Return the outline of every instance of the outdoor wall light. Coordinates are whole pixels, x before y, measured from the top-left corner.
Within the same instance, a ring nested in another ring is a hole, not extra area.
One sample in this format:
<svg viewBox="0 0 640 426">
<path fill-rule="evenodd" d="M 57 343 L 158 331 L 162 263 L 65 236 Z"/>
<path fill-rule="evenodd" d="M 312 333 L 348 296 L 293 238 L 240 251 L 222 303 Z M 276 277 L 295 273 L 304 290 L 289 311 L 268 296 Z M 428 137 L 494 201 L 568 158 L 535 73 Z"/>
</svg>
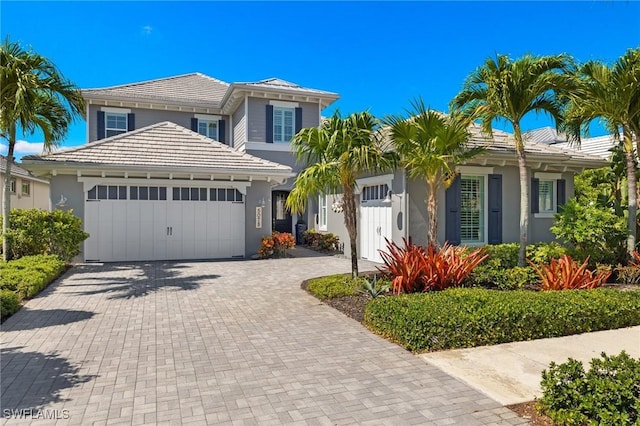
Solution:
<svg viewBox="0 0 640 426">
<path fill-rule="evenodd" d="M 264 197 L 260 198 L 257 202 L 257 206 L 262 207 L 264 207 L 266 203 Z"/>
<path fill-rule="evenodd" d="M 387 193 L 386 197 L 382 200 L 382 203 L 387 204 L 391 204 L 392 202 L 392 195 L 394 195 L 398 197 L 398 198 L 402 198 L 402 194 L 393 194 L 393 193 L 390 189 Z"/>
</svg>

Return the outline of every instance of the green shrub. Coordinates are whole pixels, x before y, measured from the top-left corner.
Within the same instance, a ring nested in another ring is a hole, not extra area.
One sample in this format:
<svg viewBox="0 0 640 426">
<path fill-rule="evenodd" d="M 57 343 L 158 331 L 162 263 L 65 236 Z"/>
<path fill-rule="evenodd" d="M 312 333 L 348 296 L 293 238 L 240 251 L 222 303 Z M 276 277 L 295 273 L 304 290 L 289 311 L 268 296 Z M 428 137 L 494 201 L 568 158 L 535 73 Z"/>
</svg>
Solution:
<svg viewBox="0 0 640 426">
<path fill-rule="evenodd" d="M 313 295 L 322 300 L 341 297 L 357 295 L 360 290 L 364 288 L 364 278 L 353 279 L 349 274 L 341 274 L 308 280 L 307 290 L 313 294 Z"/>
<path fill-rule="evenodd" d="M 90 235 L 83 231 L 82 221 L 70 211 L 55 210 L 50 212 L 36 209 L 12 209 L 10 216 L 10 229 L 7 233 L 10 250 L 8 254 L 10 259 L 17 259 L 21 257 L 42 254 L 50 254 L 55 255 L 68 262 L 79 253 L 79 245 Z"/>
<path fill-rule="evenodd" d="M 366 324 L 374 331 L 397 342 L 411 351 L 434 350 L 469 347 L 568 335 L 630 326 L 640 324 L 640 291 L 621 291 L 610 289 L 600 289 L 584 291 L 543 292 L 523 291 L 510 291 L 506 292 L 475 288 L 460 288 L 436 292 L 404 295 L 374 299 L 366 305 L 364 319 Z"/>
<path fill-rule="evenodd" d="M 627 231 L 626 219 L 616 215 L 612 208 L 603 207 L 593 204 L 579 203 L 574 199 L 570 199 L 563 207 L 562 212 L 556 215 L 556 220 L 551 230 L 557 237 L 564 240 L 572 245 L 575 251 L 574 256 L 583 261 L 588 256 L 592 264 L 599 263 L 605 263 L 614 265 L 624 260 Z"/>
<path fill-rule="evenodd" d="M 313 249 L 329 251 L 339 251 L 339 238 L 335 234 L 331 233 L 321 233 L 316 231 L 312 229 L 313 230 L 303 231 L 304 239 L 306 244 Z"/>
<path fill-rule="evenodd" d="M 0 292 L 0 318 L 4 319 L 4 318 L 9 316 L 16 312 L 20 309 L 20 302 L 18 297 L 16 293 L 10 290 L 6 290 L 2 289 Z"/>
<path fill-rule="evenodd" d="M 51 255 L 39 255 L 35 256 L 29 256 L 5 263 L 0 263 L 0 289 L 9 290 L 15 292 L 19 300 L 27 299 L 34 296 L 38 293 L 63 272 L 66 266 L 64 262 L 55 256 Z"/>
<path fill-rule="evenodd" d="M 549 370 L 543 371 L 541 384 L 543 395 L 537 404 L 538 409 L 548 415 L 556 424 L 563 425 L 638 425 L 640 421 L 640 359 L 633 359 L 623 351 L 620 355 L 608 357 L 602 352 L 601 357 L 592 359 L 589 370 L 585 372 L 582 363 L 570 358 L 567 363 L 559 364 L 551 363 Z"/>
</svg>

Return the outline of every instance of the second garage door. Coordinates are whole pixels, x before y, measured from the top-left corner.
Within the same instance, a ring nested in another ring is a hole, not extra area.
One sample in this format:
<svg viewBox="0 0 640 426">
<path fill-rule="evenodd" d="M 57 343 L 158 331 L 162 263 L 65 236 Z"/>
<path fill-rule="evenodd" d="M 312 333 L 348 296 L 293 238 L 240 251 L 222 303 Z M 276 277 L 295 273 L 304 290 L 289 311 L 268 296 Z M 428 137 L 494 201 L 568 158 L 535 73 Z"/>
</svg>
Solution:
<svg viewBox="0 0 640 426">
<path fill-rule="evenodd" d="M 228 188 L 98 185 L 88 191 L 85 203 L 85 231 L 91 235 L 85 242 L 85 260 L 108 262 L 119 261 L 201 259 L 243 257 L 245 236 L 245 211 L 244 196 L 236 189 Z"/>
</svg>

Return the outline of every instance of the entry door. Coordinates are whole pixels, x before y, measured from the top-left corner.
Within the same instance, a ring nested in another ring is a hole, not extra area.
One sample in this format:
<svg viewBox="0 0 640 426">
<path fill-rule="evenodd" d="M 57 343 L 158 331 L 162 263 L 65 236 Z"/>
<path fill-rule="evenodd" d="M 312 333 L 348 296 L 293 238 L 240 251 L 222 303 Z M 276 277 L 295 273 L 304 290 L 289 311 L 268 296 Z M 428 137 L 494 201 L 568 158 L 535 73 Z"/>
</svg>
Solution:
<svg viewBox="0 0 640 426">
<path fill-rule="evenodd" d="M 289 192 L 285 191 L 274 191 L 272 194 L 272 231 L 292 233 L 292 217 L 289 211 L 287 210 L 285 205 Z"/>
<path fill-rule="evenodd" d="M 360 247 L 361 257 L 374 262 L 383 263 L 379 251 L 386 251 L 386 245 L 385 238 L 391 240 L 392 238 L 392 221 L 391 206 L 385 205 L 379 202 L 369 202 L 360 206 L 360 228 L 359 232 L 360 238 Z"/>
</svg>

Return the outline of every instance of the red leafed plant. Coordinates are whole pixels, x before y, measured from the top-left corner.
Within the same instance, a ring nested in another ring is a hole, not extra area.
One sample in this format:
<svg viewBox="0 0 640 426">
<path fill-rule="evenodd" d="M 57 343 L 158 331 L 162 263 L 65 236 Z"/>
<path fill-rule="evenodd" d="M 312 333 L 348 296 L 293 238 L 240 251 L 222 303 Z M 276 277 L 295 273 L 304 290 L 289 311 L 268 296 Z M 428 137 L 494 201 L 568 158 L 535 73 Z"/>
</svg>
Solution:
<svg viewBox="0 0 640 426">
<path fill-rule="evenodd" d="M 274 231 L 271 236 L 266 236 L 262 238 L 261 247 L 258 251 L 258 253 L 262 258 L 277 257 L 285 257 L 287 249 L 295 247 L 295 239 L 291 233 L 281 233 Z"/>
<path fill-rule="evenodd" d="M 535 269 L 541 280 L 541 290 L 563 290 L 586 289 L 592 289 L 602 286 L 610 276 L 611 270 L 605 270 L 598 272 L 589 270 L 587 267 L 589 258 L 585 259 L 584 263 L 580 264 L 567 255 L 562 255 L 559 259 L 551 258 L 549 265 L 541 264 L 537 265 L 530 261 L 530 265 Z"/>
<path fill-rule="evenodd" d="M 638 269 L 640 269 L 640 253 L 637 252 L 639 251 L 634 250 L 632 253 L 632 255 L 633 259 L 630 259 L 628 263 L 628 266 L 631 267 Z"/>
<path fill-rule="evenodd" d="M 439 249 L 433 246 L 425 248 L 413 244 L 410 240 L 403 239 L 404 248 L 399 246 L 393 242 L 387 240 L 387 252 L 379 251 L 385 264 L 381 271 L 391 277 L 393 293 L 397 294 L 436 290 L 441 290 L 451 287 L 460 286 L 466 278 L 476 266 L 487 258 L 484 250 L 480 248 L 470 252 L 468 248 L 452 246 L 447 243 Z"/>
</svg>

